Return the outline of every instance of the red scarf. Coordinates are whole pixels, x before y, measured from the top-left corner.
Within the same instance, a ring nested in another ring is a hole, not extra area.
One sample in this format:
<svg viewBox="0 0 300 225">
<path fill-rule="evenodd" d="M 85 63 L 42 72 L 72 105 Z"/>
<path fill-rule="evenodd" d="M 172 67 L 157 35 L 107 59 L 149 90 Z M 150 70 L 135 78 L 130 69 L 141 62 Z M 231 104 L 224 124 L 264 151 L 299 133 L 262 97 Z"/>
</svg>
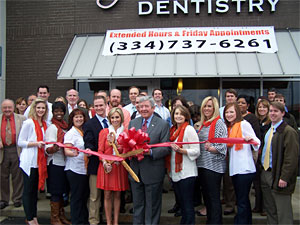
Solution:
<svg viewBox="0 0 300 225">
<path fill-rule="evenodd" d="M 217 121 L 220 119 L 220 116 L 216 117 L 213 121 L 204 121 L 198 132 L 199 133 L 203 127 L 203 126 L 208 127 L 210 126 L 209 130 L 208 141 L 214 138 L 215 138 L 215 129 Z"/>
<path fill-rule="evenodd" d="M 48 176 L 47 173 L 47 155 L 46 157 L 44 148 L 38 148 L 38 170 L 39 176 L 38 189 L 40 190 L 44 190 L 45 185 L 45 181 Z M 37 137 L 37 141 L 44 141 L 44 137 L 41 126 L 40 126 L 38 121 L 33 119 L 33 121 L 35 125 L 35 130 Z M 45 121 L 42 121 L 43 128 L 45 134 L 47 127 L 47 125 Z"/>
<path fill-rule="evenodd" d="M 63 141 L 65 133 L 63 130 L 67 130 L 68 126 L 68 125 L 64 120 L 60 121 L 54 118 L 52 118 L 52 124 L 54 124 L 57 128 L 58 129 L 57 134 L 57 142 L 64 143 Z"/>
<path fill-rule="evenodd" d="M 189 123 L 188 122 L 184 122 L 176 131 L 177 126 L 172 126 L 170 130 L 170 141 L 174 142 L 177 139 L 177 142 L 182 142 L 183 140 L 185 130 Z M 183 155 L 177 152 L 175 154 L 175 171 L 176 173 L 181 171 L 182 169 L 182 167 Z M 171 155 L 168 155 L 166 158 L 166 166 L 169 173 L 171 169 Z M 179 145 L 179 147 L 182 147 L 182 145 Z M 178 137 L 178 139 L 176 138 Z"/>
</svg>

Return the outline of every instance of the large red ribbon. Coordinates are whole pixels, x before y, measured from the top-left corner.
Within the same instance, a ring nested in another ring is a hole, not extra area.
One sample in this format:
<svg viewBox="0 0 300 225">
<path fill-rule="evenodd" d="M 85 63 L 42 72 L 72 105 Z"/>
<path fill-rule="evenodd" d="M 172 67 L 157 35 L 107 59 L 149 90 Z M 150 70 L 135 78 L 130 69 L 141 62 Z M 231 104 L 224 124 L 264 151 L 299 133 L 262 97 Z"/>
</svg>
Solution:
<svg viewBox="0 0 300 225">
<path fill-rule="evenodd" d="M 200 144 L 208 142 L 213 143 L 221 143 L 244 144 L 249 144 L 258 145 L 258 143 L 253 140 L 249 141 L 246 141 L 242 138 L 214 138 L 206 141 L 196 142 L 167 142 L 155 144 L 147 144 L 151 141 L 147 133 L 141 131 L 141 129 L 137 130 L 137 132 L 134 127 L 130 129 L 129 128 L 128 133 L 122 132 L 119 136 L 117 140 L 118 144 L 122 147 L 123 153 L 125 154 L 131 151 L 139 149 L 145 149 L 142 153 L 136 155 L 133 157 L 137 157 L 138 160 L 142 160 L 144 157 L 144 153 L 149 152 L 150 148 L 161 147 L 169 147 L 173 144 L 181 145 L 186 144 Z M 109 155 L 104 154 L 97 152 L 89 150 L 85 150 L 72 146 L 67 146 L 61 143 L 57 142 L 45 142 L 45 144 L 56 144 L 60 147 L 73 149 L 87 154 L 94 155 L 106 160 L 115 161 L 121 161 L 125 159 L 119 156 Z"/>
</svg>

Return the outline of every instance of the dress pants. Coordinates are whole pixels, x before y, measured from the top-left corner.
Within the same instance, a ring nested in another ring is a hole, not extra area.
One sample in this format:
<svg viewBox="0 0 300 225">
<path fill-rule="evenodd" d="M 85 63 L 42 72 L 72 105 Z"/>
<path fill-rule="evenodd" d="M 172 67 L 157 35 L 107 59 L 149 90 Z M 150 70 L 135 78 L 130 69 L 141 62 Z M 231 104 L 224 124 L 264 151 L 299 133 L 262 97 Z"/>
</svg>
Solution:
<svg viewBox="0 0 300 225">
<path fill-rule="evenodd" d="M 237 202 L 237 213 L 234 219 L 234 224 L 252 224 L 252 213 L 249 195 L 252 183 L 256 173 L 250 173 L 246 174 L 239 174 L 232 176 L 232 179 L 235 191 Z"/>
<path fill-rule="evenodd" d="M 12 189 L 13 187 L 12 199 L 13 203 L 17 203 L 21 202 L 23 189 L 23 178 L 22 171 L 19 167 L 19 159 L 16 146 L 11 146 L 13 147 L 4 147 L 3 151 L 3 160 L 0 166 L 0 176 L 1 192 L 1 196 L 0 200 L 4 202 L 9 203 L 10 193 L 10 182 L 9 178 L 11 173 L 12 179 Z"/>
<path fill-rule="evenodd" d="M 75 173 L 71 170 L 67 170 L 66 172 L 68 181 L 70 185 L 71 199 L 70 198 L 71 219 L 72 224 L 88 224 L 88 215 L 87 202 L 89 194 L 89 189 L 88 176 Z"/>
<path fill-rule="evenodd" d="M 267 224 L 293 224 L 293 213 L 291 201 L 291 195 L 279 194 L 281 193 L 275 192 L 272 188 L 272 172 L 270 171 L 266 171 L 262 168 L 261 177 L 261 184 L 263 195 L 264 204 L 267 215 Z"/>
<path fill-rule="evenodd" d="M 24 186 L 22 200 L 23 198 L 23 205 L 26 218 L 29 221 L 33 220 L 34 217 L 37 217 L 37 209 L 38 189 L 38 183 L 39 177 L 38 172 L 38 168 L 31 168 L 30 172 L 30 176 L 28 176 L 23 170 L 23 182 Z"/>
<path fill-rule="evenodd" d="M 223 174 L 221 173 L 214 172 L 214 171 L 203 168 L 199 168 L 198 171 L 198 175 L 200 179 L 203 192 L 203 196 L 205 205 L 207 210 L 207 224 L 222 224 L 222 207 L 220 199 L 220 191 L 221 181 Z"/>
<path fill-rule="evenodd" d="M 100 215 L 99 213 L 100 209 L 101 191 L 101 190 L 96 187 L 97 179 L 97 175 L 90 174 L 89 177 L 89 185 L 90 189 L 89 202 L 89 223 L 92 224 L 96 224 L 100 223 Z"/>
<path fill-rule="evenodd" d="M 133 216 L 133 224 L 137 225 L 144 224 L 151 224 L 155 225 L 159 224 L 161 212 L 162 196 L 162 188 L 163 182 L 156 183 L 152 184 L 145 184 L 142 182 L 137 183 L 137 182 L 131 180 L 131 184 L 133 200 L 134 215 Z"/>
<path fill-rule="evenodd" d="M 195 220 L 194 201 L 194 195 L 195 177 L 188 177 L 177 182 L 173 182 L 174 191 L 179 194 L 178 195 L 178 200 L 181 208 L 182 216 L 180 224 L 195 224 Z"/>
</svg>

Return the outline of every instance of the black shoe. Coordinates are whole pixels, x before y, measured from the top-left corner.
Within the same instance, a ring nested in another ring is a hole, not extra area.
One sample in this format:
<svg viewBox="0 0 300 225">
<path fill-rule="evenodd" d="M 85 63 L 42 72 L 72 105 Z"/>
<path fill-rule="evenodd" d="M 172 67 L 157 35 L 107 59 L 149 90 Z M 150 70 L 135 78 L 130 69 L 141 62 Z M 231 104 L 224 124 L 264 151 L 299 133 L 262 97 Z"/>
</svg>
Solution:
<svg viewBox="0 0 300 225">
<path fill-rule="evenodd" d="M 130 214 L 133 214 L 134 213 L 134 209 L 132 207 L 129 211 Z"/>
<path fill-rule="evenodd" d="M 0 204 L 0 208 L 1 210 L 7 207 L 8 205 L 8 203 L 3 201 L 1 201 Z"/>
<path fill-rule="evenodd" d="M 21 207 L 22 203 L 20 202 L 16 202 L 12 205 L 15 205 L 13 206 L 17 208 Z"/>
<path fill-rule="evenodd" d="M 181 210 L 179 210 L 173 215 L 176 217 L 181 217 L 182 215 Z"/>
<path fill-rule="evenodd" d="M 168 193 L 168 191 L 167 190 L 163 188 L 162 193 Z"/>
<path fill-rule="evenodd" d="M 181 209 L 175 204 L 173 208 L 169 210 L 168 209 L 168 213 L 175 213 L 179 210 Z"/>
</svg>

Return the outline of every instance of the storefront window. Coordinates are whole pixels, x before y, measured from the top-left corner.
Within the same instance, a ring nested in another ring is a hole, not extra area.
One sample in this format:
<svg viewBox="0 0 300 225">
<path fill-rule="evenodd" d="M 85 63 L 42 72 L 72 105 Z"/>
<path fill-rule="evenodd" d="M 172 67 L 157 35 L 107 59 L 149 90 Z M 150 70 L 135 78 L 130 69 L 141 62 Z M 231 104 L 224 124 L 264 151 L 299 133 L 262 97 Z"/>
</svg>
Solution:
<svg viewBox="0 0 300 225">
<path fill-rule="evenodd" d="M 89 105 L 93 103 L 94 92 L 101 90 L 109 91 L 109 82 L 78 82 L 78 90 L 80 98 L 81 98 L 87 101 Z"/>
<path fill-rule="evenodd" d="M 200 106 L 202 102 L 203 99 L 208 96 L 213 96 L 218 98 L 219 80 L 218 78 L 210 78 L 206 79 L 194 78 L 184 78 L 182 79 L 183 83 L 183 88 L 181 94 L 187 101 L 191 101 L 195 104 Z M 171 101 L 174 97 L 178 95 L 177 92 L 178 80 L 180 79 L 171 79 L 167 78 L 169 79 L 161 79 L 160 82 L 160 86 L 164 93 L 164 97 L 165 103 L 166 106 L 170 106 Z"/>
</svg>

